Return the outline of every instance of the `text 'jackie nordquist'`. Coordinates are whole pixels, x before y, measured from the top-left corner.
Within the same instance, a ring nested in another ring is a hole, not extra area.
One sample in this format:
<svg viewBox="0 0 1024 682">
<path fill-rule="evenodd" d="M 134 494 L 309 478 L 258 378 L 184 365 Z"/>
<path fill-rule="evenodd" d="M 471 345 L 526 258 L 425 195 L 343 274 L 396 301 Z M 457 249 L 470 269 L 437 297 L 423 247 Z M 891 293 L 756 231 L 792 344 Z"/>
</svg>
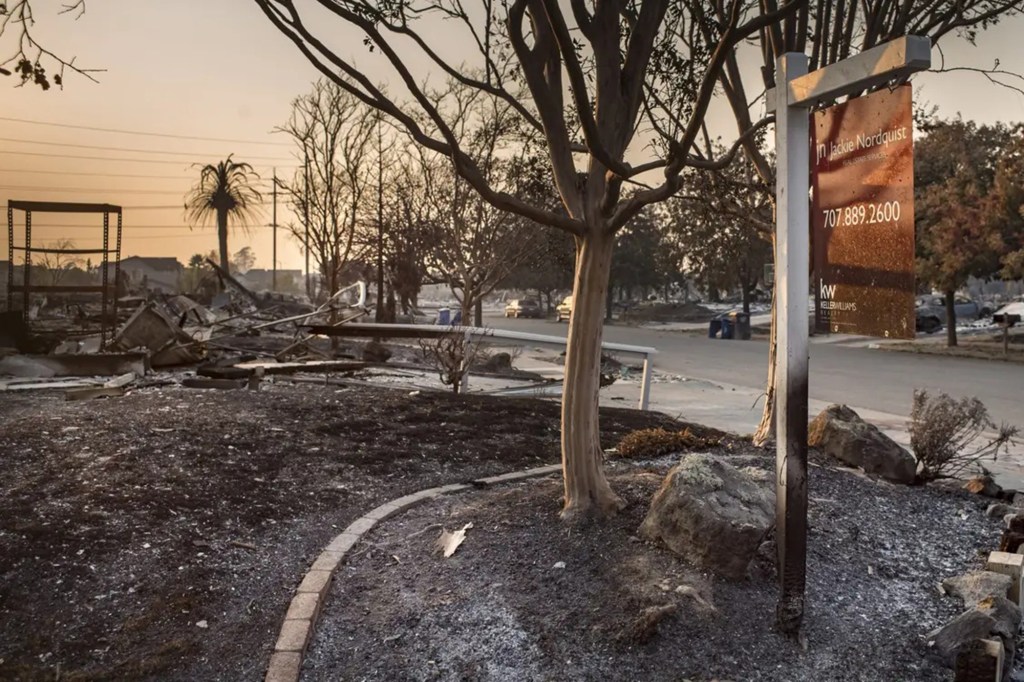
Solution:
<svg viewBox="0 0 1024 682">
<path fill-rule="evenodd" d="M 860 150 L 880 146 L 887 146 L 891 143 L 907 140 L 910 131 L 906 125 L 892 130 L 885 130 L 879 129 L 875 134 L 859 134 L 853 139 L 845 139 L 816 145 L 816 164 L 826 157 L 830 162 L 841 156 Z"/>
</svg>

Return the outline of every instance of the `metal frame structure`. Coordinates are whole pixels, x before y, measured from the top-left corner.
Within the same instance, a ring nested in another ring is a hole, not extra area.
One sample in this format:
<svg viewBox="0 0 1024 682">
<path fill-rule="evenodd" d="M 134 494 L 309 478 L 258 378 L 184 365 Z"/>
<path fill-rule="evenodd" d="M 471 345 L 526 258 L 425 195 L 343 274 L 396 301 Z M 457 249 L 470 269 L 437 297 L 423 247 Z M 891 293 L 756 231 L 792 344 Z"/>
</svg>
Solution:
<svg viewBox="0 0 1024 682">
<path fill-rule="evenodd" d="M 120 268 L 122 237 L 122 207 L 110 204 L 20 201 L 9 199 L 7 212 L 8 224 L 8 247 L 9 261 L 7 289 L 7 310 L 14 310 L 14 293 L 21 293 L 22 312 L 27 321 L 31 293 L 101 293 L 101 317 L 100 324 L 101 348 L 106 346 L 109 316 L 108 309 L 112 314 L 112 319 L 116 321 L 117 307 L 117 284 L 120 279 Z M 49 247 L 34 247 L 32 243 L 32 213 L 72 213 L 103 214 L 101 249 L 64 249 Z M 101 285 L 49 285 L 33 284 L 31 280 L 32 253 L 68 254 L 73 255 L 101 255 Z M 24 246 L 15 246 L 14 211 L 24 211 Z M 16 286 L 14 275 L 14 253 L 21 250 L 24 254 L 22 283 Z M 116 229 L 114 249 L 110 245 L 111 213 L 116 214 Z M 113 283 L 109 283 L 109 267 L 112 253 L 115 273 Z M 116 322 L 109 324 L 111 331 Z"/>
</svg>

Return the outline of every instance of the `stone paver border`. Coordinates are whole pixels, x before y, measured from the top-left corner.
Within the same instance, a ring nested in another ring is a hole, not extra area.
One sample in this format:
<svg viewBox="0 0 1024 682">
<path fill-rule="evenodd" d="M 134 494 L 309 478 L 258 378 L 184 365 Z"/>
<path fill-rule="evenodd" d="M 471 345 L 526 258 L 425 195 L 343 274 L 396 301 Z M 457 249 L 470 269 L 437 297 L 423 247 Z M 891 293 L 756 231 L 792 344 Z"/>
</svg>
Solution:
<svg viewBox="0 0 1024 682">
<path fill-rule="evenodd" d="M 559 472 L 561 465 L 550 465 L 475 480 L 470 483 L 449 485 L 427 489 L 397 498 L 375 508 L 349 525 L 325 547 L 306 573 L 297 588 L 284 619 L 270 661 L 264 682 L 298 682 L 303 659 L 335 572 L 344 557 L 360 539 L 380 522 L 400 512 L 438 496 L 483 486 L 512 482 Z"/>
</svg>

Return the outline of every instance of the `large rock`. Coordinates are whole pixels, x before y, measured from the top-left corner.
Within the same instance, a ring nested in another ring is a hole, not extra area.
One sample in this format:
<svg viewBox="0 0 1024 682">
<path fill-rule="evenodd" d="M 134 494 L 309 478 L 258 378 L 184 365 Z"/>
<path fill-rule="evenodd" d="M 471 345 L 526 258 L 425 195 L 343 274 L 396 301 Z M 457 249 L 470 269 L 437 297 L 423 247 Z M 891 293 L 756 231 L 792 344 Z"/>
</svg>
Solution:
<svg viewBox="0 0 1024 682">
<path fill-rule="evenodd" d="M 1004 661 L 1004 676 L 1012 664 L 1016 647 L 1016 637 L 1021 621 L 1021 614 L 1017 605 L 1003 597 L 989 597 L 927 636 L 928 644 L 945 665 L 952 667 L 958 655 L 979 639 L 997 639 L 1002 642 L 1005 654 Z"/>
<path fill-rule="evenodd" d="M 990 597 L 998 597 L 1007 598 L 1012 582 L 1011 576 L 991 571 L 973 571 L 966 574 L 943 580 L 942 584 L 947 593 L 963 600 L 965 606 L 970 607 Z"/>
<path fill-rule="evenodd" d="M 649 539 L 663 542 L 672 551 L 699 566 L 731 579 L 745 578 L 749 564 L 774 524 L 774 494 L 770 486 L 717 457 L 691 453 L 669 472 L 652 501 L 650 509 L 640 528 L 640 533 Z"/>
<path fill-rule="evenodd" d="M 854 410 L 844 405 L 831 405 L 820 413 L 811 423 L 809 429 L 808 444 L 843 462 L 896 483 L 911 484 L 916 481 L 916 461 L 910 453 L 883 433 L 875 426 L 862 420 Z"/>
</svg>

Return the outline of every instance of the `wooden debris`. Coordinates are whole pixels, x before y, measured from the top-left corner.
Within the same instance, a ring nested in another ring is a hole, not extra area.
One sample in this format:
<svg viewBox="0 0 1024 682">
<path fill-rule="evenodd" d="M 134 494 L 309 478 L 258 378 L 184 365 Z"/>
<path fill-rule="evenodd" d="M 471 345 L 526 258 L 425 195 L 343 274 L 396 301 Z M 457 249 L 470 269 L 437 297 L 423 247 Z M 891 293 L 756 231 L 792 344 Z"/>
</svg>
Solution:
<svg viewBox="0 0 1024 682">
<path fill-rule="evenodd" d="M 182 386 L 187 388 L 208 389 L 219 389 L 224 390 L 241 389 L 246 387 L 246 380 L 224 379 L 200 378 L 186 378 L 182 380 Z"/>
<path fill-rule="evenodd" d="M 125 388 L 120 386 L 109 387 L 107 386 L 101 386 L 97 387 L 76 388 L 68 390 L 65 394 L 65 401 L 71 401 L 88 400 L 103 397 L 119 397 L 125 395 Z"/>
<path fill-rule="evenodd" d="M 464 542 L 467 530 L 473 527 L 473 523 L 468 523 L 462 528 L 453 532 L 442 529 L 440 537 L 435 541 L 435 552 L 442 553 L 445 558 L 451 557 L 462 543 Z"/>
</svg>

